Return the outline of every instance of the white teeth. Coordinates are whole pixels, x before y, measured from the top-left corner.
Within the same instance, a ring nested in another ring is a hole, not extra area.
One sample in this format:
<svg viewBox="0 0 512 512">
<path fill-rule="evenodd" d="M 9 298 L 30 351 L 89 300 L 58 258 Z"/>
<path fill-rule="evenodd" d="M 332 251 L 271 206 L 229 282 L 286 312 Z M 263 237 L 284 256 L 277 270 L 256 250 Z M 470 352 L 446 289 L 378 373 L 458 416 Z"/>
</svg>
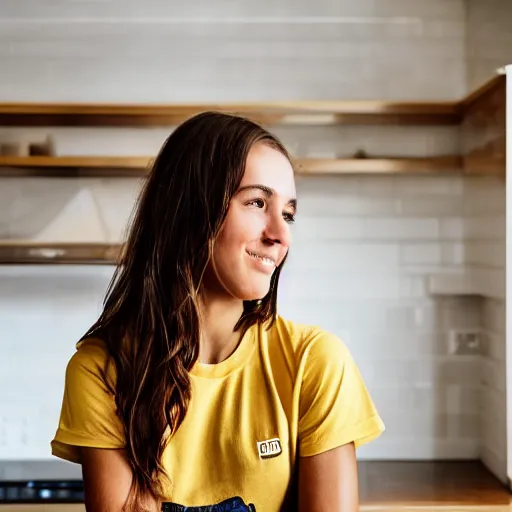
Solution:
<svg viewBox="0 0 512 512">
<path fill-rule="evenodd" d="M 248 254 L 253 257 L 257 259 L 263 263 L 264 265 L 271 266 L 275 266 L 275 264 L 273 260 L 265 257 L 263 257 L 249 251 L 248 250 Z"/>
</svg>

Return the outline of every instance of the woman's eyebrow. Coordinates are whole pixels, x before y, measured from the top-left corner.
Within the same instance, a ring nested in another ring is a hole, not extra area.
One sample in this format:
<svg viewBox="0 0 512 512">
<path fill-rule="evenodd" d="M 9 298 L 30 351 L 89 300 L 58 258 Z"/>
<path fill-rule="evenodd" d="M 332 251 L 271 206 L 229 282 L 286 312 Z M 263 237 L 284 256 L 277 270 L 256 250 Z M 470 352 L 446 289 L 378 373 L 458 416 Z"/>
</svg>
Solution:
<svg viewBox="0 0 512 512">
<path fill-rule="evenodd" d="M 250 189 L 258 189 L 262 191 L 267 197 L 271 197 L 276 194 L 275 190 L 267 186 L 260 184 L 253 184 L 249 185 L 243 186 L 238 189 L 237 194 L 243 191 Z M 288 201 L 287 206 L 292 206 L 296 211 L 297 205 L 297 199 L 293 198 Z"/>
<path fill-rule="evenodd" d="M 264 192 L 267 197 L 270 197 L 275 194 L 275 191 L 271 188 L 264 185 L 258 184 L 251 184 L 253 185 L 248 185 L 240 187 L 237 192 L 238 193 L 242 192 L 242 191 L 255 188 L 260 190 Z"/>
</svg>

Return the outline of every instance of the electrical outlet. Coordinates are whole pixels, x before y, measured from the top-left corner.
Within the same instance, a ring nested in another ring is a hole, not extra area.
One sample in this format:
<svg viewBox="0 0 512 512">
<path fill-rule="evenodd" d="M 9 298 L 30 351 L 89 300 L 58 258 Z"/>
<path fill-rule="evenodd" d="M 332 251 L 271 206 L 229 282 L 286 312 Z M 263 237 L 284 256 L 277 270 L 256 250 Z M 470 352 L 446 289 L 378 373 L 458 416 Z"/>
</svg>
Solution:
<svg viewBox="0 0 512 512">
<path fill-rule="evenodd" d="M 466 330 L 455 329 L 450 331 L 449 342 L 449 353 L 455 355 L 481 355 L 482 351 L 482 335 L 480 331 L 468 329 Z"/>
</svg>

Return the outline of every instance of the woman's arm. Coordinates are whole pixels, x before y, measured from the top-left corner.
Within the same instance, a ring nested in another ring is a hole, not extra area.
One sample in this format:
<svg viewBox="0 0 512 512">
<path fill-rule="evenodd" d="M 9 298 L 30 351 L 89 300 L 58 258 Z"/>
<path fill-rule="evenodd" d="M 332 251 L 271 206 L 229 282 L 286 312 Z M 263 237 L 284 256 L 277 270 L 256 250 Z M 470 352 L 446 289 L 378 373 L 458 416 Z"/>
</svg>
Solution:
<svg viewBox="0 0 512 512">
<path fill-rule="evenodd" d="M 299 512 L 324 512 L 328 510 L 334 512 L 357 512 L 359 508 L 358 483 L 357 465 L 354 444 L 350 443 L 314 456 L 299 458 Z"/>
<path fill-rule="evenodd" d="M 132 472 L 124 450 L 114 449 L 80 448 L 84 486 L 86 511 L 97 512 L 122 512 L 130 491 L 132 480 Z"/>
</svg>

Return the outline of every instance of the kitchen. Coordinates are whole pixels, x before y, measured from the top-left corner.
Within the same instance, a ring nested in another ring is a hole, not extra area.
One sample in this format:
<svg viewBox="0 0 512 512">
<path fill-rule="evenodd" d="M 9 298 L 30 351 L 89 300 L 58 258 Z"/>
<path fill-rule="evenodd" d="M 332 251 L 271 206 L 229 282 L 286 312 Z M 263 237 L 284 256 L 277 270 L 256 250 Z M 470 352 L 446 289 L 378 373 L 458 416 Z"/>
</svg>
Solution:
<svg viewBox="0 0 512 512">
<path fill-rule="evenodd" d="M 0 83 L 0 181 L 0 282 L 2 329 L 0 336 L 0 481 L 79 480 L 79 467 L 53 460 L 48 447 L 58 421 L 65 367 L 77 340 L 96 318 L 146 166 L 176 122 L 207 105 L 239 111 L 260 120 L 282 138 L 298 163 L 297 185 L 300 205 L 292 251 L 282 277 L 280 313 L 293 319 L 323 325 L 341 337 L 350 348 L 385 423 L 386 433 L 359 451 L 362 508 L 372 510 L 417 506 L 482 506 L 484 510 L 507 510 L 510 455 L 507 428 L 505 338 L 505 75 L 500 70 L 512 61 L 511 5 L 506 0 L 391 0 L 310 4 L 248 5 L 217 2 L 196 7 L 149 2 L 122 8 L 120 1 L 88 2 L 10 2 L 0 7 L 3 70 L 9 70 Z M 23 510 L 27 505 L 10 505 L 3 509 Z M 65 505 L 37 505 L 52 510 Z"/>
</svg>

